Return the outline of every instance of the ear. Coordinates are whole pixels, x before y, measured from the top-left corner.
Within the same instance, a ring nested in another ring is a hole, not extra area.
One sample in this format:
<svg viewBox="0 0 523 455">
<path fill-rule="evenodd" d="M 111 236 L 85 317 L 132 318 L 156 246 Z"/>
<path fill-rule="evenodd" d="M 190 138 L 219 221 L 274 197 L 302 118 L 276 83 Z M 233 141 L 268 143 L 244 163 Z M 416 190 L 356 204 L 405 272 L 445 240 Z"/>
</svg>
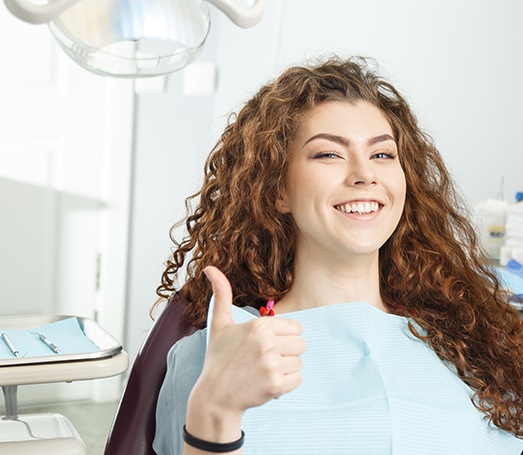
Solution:
<svg viewBox="0 0 523 455">
<path fill-rule="evenodd" d="M 280 196 L 276 201 L 276 208 L 280 214 L 285 214 L 290 212 L 289 204 L 288 199 L 287 193 L 285 189 L 280 190 Z"/>
</svg>

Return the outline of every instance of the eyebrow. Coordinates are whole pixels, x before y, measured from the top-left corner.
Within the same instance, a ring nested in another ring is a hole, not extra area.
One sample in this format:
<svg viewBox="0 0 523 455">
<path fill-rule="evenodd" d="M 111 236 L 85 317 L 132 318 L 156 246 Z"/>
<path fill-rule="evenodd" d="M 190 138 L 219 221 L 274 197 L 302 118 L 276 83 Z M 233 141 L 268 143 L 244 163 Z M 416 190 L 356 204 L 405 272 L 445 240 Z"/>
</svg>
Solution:
<svg viewBox="0 0 523 455">
<path fill-rule="evenodd" d="M 305 145 L 314 140 L 319 139 L 324 139 L 333 142 L 337 143 L 344 146 L 349 146 L 351 141 L 347 138 L 342 136 L 326 133 L 320 133 L 313 136 L 306 141 L 304 145 Z M 378 136 L 370 138 L 368 141 L 368 145 L 374 145 L 378 143 L 390 140 L 395 141 L 394 137 L 389 134 L 383 134 Z"/>
<path fill-rule="evenodd" d="M 388 134 L 384 134 L 377 136 L 370 139 L 369 138 L 368 145 L 374 145 L 378 143 L 390 140 L 395 141 L 394 137 Z"/>
</svg>

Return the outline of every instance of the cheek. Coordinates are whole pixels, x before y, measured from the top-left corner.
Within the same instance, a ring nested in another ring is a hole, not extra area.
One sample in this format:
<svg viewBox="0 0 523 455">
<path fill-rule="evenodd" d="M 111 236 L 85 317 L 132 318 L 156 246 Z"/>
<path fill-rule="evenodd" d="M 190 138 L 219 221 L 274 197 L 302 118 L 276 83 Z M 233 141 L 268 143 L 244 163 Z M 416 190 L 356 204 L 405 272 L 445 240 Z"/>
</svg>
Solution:
<svg viewBox="0 0 523 455">
<path fill-rule="evenodd" d="M 405 178 L 404 177 L 401 186 L 400 184 L 399 192 L 402 203 L 402 206 L 404 206 L 406 197 L 407 187 Z"/>
<path fill-rule="evenodd" d="M 406 197 L 407 188 L 406 179 L 404 174 L 402 170 L 396 177 L 394 181 L 395 183 L 392 187 L 393 194 L 395 199 L 396 209 L 399 213 L 399 217 L 403 213 Z"/>
<path fill-rule="evenodd" d="M 405 199 L 407 186 L 406 181 L 406 177 L 404 172 L 402 168 L 400 168 L 397 173 L 396 177 L 394 181 L 396 182 L 395 187 L 395 192 L 397 195 L 398 199 L 402 199 L 404 201 Z"/>
<path fill-rule="evenodd" d="M 304 172 L 295 172 L 287 174 L 286 187 L 286 199 L 289 205 L 293 206 L 301 204 L 311 196 L 321 190 L 321 183 L 315 179 L 313 175 L 307 174 Z"/>
<path fill-rule="evenodd" d="M 405 205 L 405 200 L 407 197 L 407 181 L 405 180 L 405 176 L 403 176 L 403 181 L 400 188 L 400 191 L 402 203 L 402 207 L 406 206 Z"/>
</svg>

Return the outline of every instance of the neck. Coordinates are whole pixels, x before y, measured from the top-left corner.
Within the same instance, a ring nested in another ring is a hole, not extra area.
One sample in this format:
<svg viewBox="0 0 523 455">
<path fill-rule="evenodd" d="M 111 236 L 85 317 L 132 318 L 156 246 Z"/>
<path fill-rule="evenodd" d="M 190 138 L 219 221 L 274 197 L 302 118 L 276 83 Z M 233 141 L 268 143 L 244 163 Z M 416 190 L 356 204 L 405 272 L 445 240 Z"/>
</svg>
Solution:
<svg viewBox="0 0 523 455">
<path fill-rule="evenodd" d="M 275 308 L 277 313 L 283 313 L 339 303 L 349 302 L 364 301 L 386 312 L 387 308 L 381 300 L 379 282 L 379 258 L 377 252 L 375 255 L 356 258 L 351 261 L 335 262 L 329 260 L 327 264 L 309 257 L 305 260 L 297 256 L 293 277 L 293 282 L 290 290 L 277 304 Z"/>
</svg>

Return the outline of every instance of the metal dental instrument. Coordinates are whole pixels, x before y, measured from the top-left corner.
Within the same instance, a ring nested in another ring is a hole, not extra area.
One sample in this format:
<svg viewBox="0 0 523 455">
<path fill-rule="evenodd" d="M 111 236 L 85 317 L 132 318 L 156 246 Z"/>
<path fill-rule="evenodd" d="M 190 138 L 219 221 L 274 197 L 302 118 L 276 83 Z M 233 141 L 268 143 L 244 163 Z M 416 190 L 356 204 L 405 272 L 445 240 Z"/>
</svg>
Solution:
<svg viewBox="0 0 523 455">
<path fill-rule="evenodd" d="M 11 341 L 8 336 L 4 331 L 1 335 L 5 343 L 8 347 L 9 349 L 15 357 L 19 357 L 20 355 L 19 351 L 16 348 Z"/>
<path fill-rule="evenodd" d="M 54 352 L 58 354 L 60 354 L 60 352 L 57 346 L 53 343 L 44 335 L 37 332 L 33 332 L 36 333 L 41 341 L 45 344 Z"/>
</svg>

